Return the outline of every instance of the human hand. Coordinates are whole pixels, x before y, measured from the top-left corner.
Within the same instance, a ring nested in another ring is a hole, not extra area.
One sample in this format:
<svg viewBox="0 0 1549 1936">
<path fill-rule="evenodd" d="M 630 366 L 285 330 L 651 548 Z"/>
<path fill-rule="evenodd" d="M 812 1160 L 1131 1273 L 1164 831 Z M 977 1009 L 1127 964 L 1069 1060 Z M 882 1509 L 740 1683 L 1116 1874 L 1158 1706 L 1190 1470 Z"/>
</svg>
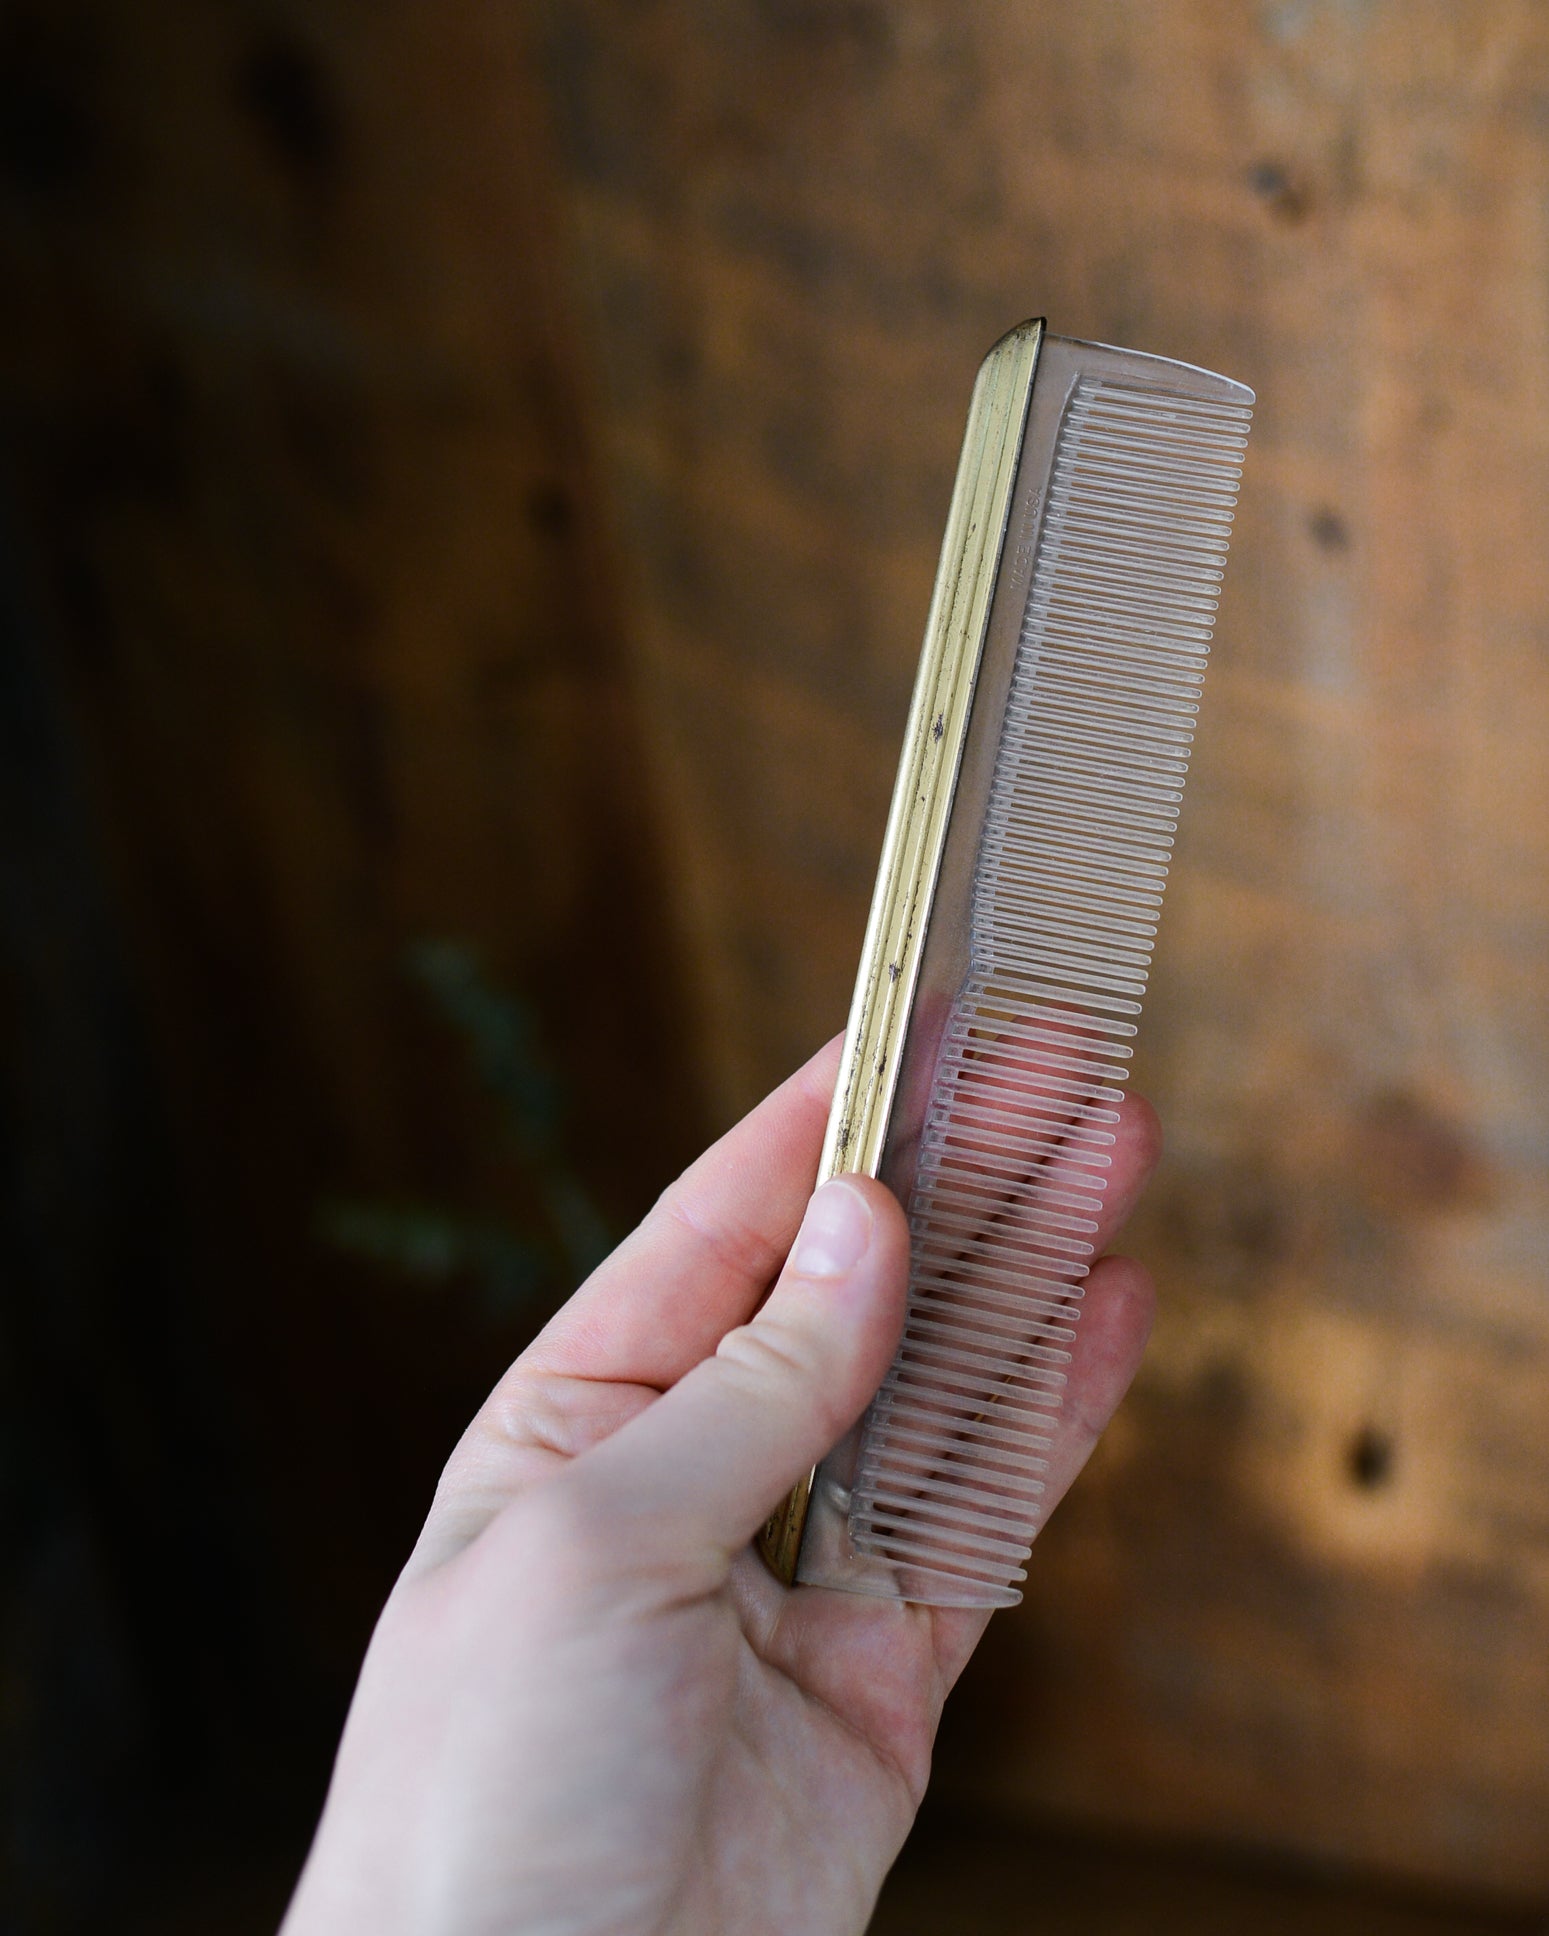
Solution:
<svg viewBox="0 0 1549 1936">
<path fill-rule="evenodd" d="M 824 1185 L 802 1220 L 836 1075 L 838 1044 L 833 1042 L 687 1171 L 505 1375 L 451 1457 L 416 1549 L 387 1603 L 365 1660 L 320 1827 L 282 1936 L 640 1936 L 641 1931 L 832 1936 L 861 1931 L 922 1798 L 941 1707 L 988 1617 L 778 1584 L 747 1544 L 773 1507 L 858 1417 L 887 1368 L 901 1328 L 909 1245 L 903 1214 L 885 1187 L 861 1177 Z M 1047 1501 L 1058 1503 L 1129 1384 L 1151 1323 L 1152 1288 L 1134 1261 L 1106 1256 L 1092 1269 Z M 1125 1103 L 1098 1237 L 1100 1250 L 1126 1218 L 1156 1159 L 1160 1137 L 1148 1106 Z"/>
</svg>

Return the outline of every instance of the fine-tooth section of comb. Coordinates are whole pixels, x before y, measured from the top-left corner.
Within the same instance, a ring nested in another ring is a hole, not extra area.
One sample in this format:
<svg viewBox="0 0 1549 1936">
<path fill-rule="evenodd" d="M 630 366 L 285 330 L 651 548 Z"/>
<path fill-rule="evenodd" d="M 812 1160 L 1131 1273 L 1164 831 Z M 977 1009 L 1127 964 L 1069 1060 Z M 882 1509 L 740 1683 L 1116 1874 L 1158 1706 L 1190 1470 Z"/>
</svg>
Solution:
<svg viewBox="0 0 1549 1936">
<path fill-rule="evenodd" d="M 971 898 L 970 972 L 944 1031 L 910 1206 L 913 1266 L 904 1343 L 867 1420 L 851 1499 L 850 1535 L 859 1550 L 995 1603 L 1010 1597 L 1037 1529 L 1125 1078 L 1152 953 L 1246 437 L 1247 409 L 1083 379 L 1070 400 L 1056 449 L 1034 575 L 1008 696 Z"/>
<path fill-rule="evenodd" d="M 761 1548 L 783 1578 L 934 1604 L 990 1607 L 1015 1603 L 1058 1454 L 1069 1381 L 1080 1376 L 1081 1295 L 1093 1258 L 1180 805 L 1254 398 L 1242 385 L 1180 363 L 1053 337 L 1033 323 L 1009 334 L 986 361 L 976 385 L 821 1171 L 861 1169 L 883 1176 L 910 1214 L 911 1273 L 905 1331 L 891 1370 L 864 1418 L 770 1521 Z"/>
</svg>

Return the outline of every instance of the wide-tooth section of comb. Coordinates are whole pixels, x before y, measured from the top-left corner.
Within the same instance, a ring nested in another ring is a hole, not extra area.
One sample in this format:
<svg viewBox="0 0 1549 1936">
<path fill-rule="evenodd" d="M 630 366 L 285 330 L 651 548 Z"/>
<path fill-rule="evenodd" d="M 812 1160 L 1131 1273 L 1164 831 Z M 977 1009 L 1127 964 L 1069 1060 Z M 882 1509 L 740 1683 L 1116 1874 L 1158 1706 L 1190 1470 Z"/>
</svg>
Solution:
<svg viewBox="0 0 1549 1936">
<path fill-rule="evenodd" d="M 914 1596 L 1009 1604 L 1040 1522 L 1131 1050 L 1148 973 L 1251 412 L 1247 407 L 1085 376 L 1075 385 L 1060 429 L 971 890 L 971 969 L 944 1030 L 910 1203 L 912 1273 L 904 1341 L 865 1424 L 848 1526 L 856 1549 L 896 1566 Z"/>
</svg>

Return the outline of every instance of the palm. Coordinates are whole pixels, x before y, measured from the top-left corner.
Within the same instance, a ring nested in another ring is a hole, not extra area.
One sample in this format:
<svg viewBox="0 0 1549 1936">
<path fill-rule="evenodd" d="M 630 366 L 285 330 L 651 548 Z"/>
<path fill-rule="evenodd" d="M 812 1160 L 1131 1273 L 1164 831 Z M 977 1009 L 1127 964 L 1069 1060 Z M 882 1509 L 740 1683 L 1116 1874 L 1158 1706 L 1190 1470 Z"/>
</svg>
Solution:
<svg viewBox="0 0 1549 1936">
<path fill-rule="evenodd" d="M 790 1593 L 774 1584 L 751 1553 L 737 1562 L 727 1589 L 742 1619 L 736 1692 L 696 1843 L 688 1928 L 780 1932 L 863 1927 L 881 1878 L 901 1845 L 923 1794 L 940 1703 L 982 1629 L 983 1616 L 875 1602 L 814 1588 Z M 746 1832 L 753 1821 L 761 1828 L 753 1843 Z"/>
<path fill-rule="evenodd" d="M 816 1742 L 827 1757 L 835 1733 L 859 1753 L 869 1779 L 912 1816 L 926 1784 L 931 1746 L 941 1705 L 983 1631 L 986 1615 L 885 1602 L 821 1589 L 775 1590 L 752 1555 L 740 1561 L 731 1588 L 741 1607 L 745 1635 L 763 1671 L 762 1689 L 794 1718 L 794 1728 L 771 1741 L 771 1748 L 800 1757 Z M 807 1774 L 801 1787 L 821 1813 L 825 1803 L 821 1767 Z"/>
</svg>

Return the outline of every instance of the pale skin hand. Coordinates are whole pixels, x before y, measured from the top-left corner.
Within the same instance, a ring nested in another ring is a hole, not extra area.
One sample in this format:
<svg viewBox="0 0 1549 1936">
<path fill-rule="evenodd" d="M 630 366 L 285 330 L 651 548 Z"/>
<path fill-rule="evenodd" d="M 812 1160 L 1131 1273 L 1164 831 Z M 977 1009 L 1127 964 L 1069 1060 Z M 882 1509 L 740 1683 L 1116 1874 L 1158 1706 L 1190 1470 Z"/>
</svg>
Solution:
<svg viewBox="0 0 1549 1936">
<path fill-rule="evenodd" d="M 882 1186 L 857 1177 L 826 1186 L 813 1201 L 838 1211 L 836 1233 L 787 1257 L 806 1208 L 838 1061 L 833 1042 L 683 1175 L 506 1374 L 451 1456 L 420 1540 L 384 1610 L 363 1668 L 321 1824 L 283 1936 L 645 1936 L 646 1932 L 859 1936 L 923 1795 L 940 1708 L 982 1633 L 985 1617 L 778 1585 L 747 1545 L 773 1506 L 858 1416 L 890 1361 L 901 1323 L 908 1241 L 902 1212 Z M 1068 1488 L 1131 1379 L 1151 1324 L 1152 1288 L 1137 1263 L 1107 1256 L 1091 1272 L 1051 1500 Z M 1099 1241 L 1110 1242 L 1154 1166 L 1160 1139 L 1151 1110 L 1133 1099 L 1124 1108 Z"/>
</svg>

